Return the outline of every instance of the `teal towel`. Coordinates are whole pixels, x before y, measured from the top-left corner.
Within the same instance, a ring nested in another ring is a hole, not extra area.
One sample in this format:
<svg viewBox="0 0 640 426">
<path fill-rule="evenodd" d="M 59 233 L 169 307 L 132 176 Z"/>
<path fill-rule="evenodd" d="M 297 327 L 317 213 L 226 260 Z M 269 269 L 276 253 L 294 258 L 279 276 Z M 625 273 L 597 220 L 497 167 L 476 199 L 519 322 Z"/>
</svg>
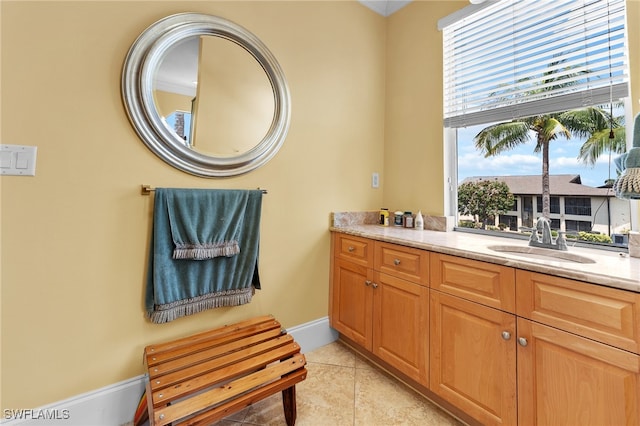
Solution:
<svg viewBox="0 0 640 426">
<path fill-rule="evenodd" d="M 224 306 L 234 306 L 250 302 L 255 288 L 260 288 L 258 269 L 258 260 L 262 190 L 224 190 L 178 189 L 157 188 L 155 192 L 153 227 L 150 248 L 145 303 L 148 317 L 155 323 L 162 323 L 209 309 Z"/>
</svg>

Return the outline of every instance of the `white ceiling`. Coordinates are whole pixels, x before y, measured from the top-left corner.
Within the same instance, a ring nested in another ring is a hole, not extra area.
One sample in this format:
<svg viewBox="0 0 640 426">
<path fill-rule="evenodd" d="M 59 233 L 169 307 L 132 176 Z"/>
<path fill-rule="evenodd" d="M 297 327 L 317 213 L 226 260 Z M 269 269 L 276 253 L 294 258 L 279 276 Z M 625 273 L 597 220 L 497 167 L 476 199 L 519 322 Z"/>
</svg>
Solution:
<svg viewBox="0 0 640 426">
<path fill-rule="evenodd" d="M 408 4 L 412 0 L 357 0 L 362 4 L 367 7 L 379 14 L 386 17 L 390 15 Z"/>
</svg>

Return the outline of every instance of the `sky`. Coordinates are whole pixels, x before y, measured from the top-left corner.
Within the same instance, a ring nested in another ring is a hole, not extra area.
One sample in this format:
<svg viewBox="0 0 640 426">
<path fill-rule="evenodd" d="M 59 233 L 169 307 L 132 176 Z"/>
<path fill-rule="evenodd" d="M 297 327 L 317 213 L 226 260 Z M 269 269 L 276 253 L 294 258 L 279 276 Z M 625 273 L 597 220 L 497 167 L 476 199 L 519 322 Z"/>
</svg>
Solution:
<svg viewBox="0 0 640 426">
<path fill-rule="evenodd" d="M 535 139 L 512 150 L 493 157 L 486 158 L 474 148 L 473 138 L 484 126 L 467 127 L 458 129 L 458 182 L 462 182 L 466 177 L 475 176 L 528 175 L 541 175 L 542 169 L 542 154 L 534 152 Z M 619 154 L 612 153 L 611 158 L 611 167 L 609 172 L 609 155 L 602 155 L 594 166 L 587 165 L 578 161 L 577 157 L 579 150 L 585 139 L 574 138 L 570 139 L 558 138 L 550 143 L 550 161 L 549 170 L 550 174 L 580 174 L 582 184 L 595 187 L 603 185 L 605 180 L 610 177 L 615 180 L 616 170 L 613 161 Z"/>
</svg>

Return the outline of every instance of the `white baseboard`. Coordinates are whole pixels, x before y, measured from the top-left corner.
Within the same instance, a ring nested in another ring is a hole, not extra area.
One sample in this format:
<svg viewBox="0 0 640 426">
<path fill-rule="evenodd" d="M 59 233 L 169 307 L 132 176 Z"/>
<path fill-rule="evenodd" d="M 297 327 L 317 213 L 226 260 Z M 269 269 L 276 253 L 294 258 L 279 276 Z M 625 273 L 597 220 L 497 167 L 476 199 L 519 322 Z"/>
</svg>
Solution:
<svg viewBox="0 0 640 426">
<path fill-rule="evenodd" d="M 0 424 L 4 425 L 39 426 L 116 426 L 125 424 L 132 421 L 136 407 L 145 387 L 145 376 L 141 375 L 136 377 L 61 401 L 34 409 L 6 409 L 1 413 L 2 417 Z M 303 353 L 308 352 L 332 342 L 338 338 L 337 332 L 330 328 L 328 317 L 324 317 L 304 324 L 287 329 L 287 333 L 291 334 L 300 345 Z"/>
<path fill-rule="evenodd" d="M 5 409 L 2 413 L 1 425 L 42 426 L 56 425 L 73 426 L 114 426 L 124 424 L 132 420 L 136 407 L 145 387 L 145 376 L 141 375 L 136 377 L 61 401 L 34 409 Z"/>
<path fill-rule="evenodd" d="M 287 329 L 287 333 L 292 335 L 301 347 L 301 352 L 306 353 L 325 345 L 326 345 L 338 339 L 338 332 L 333 329 L 329 326 L 329 320 L 327 316 L 313 321 Z"/>
</svg>

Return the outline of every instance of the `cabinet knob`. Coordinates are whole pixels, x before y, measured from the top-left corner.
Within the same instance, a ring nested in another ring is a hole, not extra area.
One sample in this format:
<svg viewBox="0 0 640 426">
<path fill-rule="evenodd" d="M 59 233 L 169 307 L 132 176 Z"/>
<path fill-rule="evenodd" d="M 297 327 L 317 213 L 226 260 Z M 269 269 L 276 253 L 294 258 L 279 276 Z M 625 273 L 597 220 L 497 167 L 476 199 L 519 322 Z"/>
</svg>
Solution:
<svg viewBox="0 0 640 426">
<path fill-rule="evenodd" d="M 366 286 L 370 286 L 372 283 L 372 281 L 368 280 L 366 280 L 365 283 Z"/>
<path fill-rule="evenodd" d="M 401 262 L 400 260 L 396 258 L 393 263 L 394 263 L 394 265 L 398 266 Z"/>
<path fill-rule="evenodd" d="M 372 286 L 373 288 L 377 288 L 378 286 L 378 284 L 374 282 L 373 281 Z"/>
<path fill-rule="evenodd" d="M 503 339 L 506 340 L 510 340 L 511 336 L 511 333 L 507 331 L 503 331 L 501 334 Z"/>
<path fill-rule="evenodd" d="M 522 346 L 525 347 L 529 344 L 528 343 L 527 339 L 523 337 L 519 337 L 518 339 L 518 343 Z"/>
<path fill-rule="evenodd" d="M 350 252 L 356 251 L 355 250 L 355 248 L 353 246 L 349 246 L 347 250 Z"/>
</svg>

